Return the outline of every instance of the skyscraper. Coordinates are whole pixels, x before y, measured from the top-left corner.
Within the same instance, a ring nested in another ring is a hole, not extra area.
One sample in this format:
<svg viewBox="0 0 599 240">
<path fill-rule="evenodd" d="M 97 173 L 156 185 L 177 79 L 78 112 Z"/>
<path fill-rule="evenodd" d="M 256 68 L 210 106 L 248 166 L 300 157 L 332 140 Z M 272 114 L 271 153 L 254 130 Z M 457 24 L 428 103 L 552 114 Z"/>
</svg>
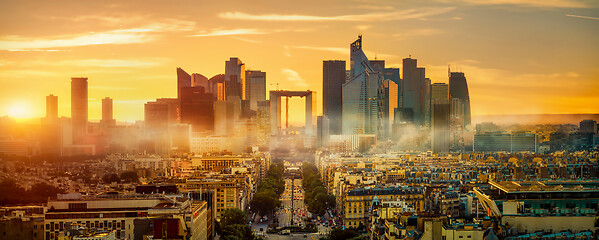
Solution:
<svg viewBox="0 0 599 240">
<path fill-rule="evenodd" d="M 379 118 L 382 118 L 382 102 L 380 102 L 383 76 L 377 71 L 372 66 L 362 50 L 362 38 L 360 35 L 357 40 L 350 45 L 350 80 L 343 85 L 343 107 L 342 118 L 343 134 L 378 134 L 379 126 Z"/>
<path fill-rule="evenodd" d="M 450 104 L 448 99 L 444 99 L 442 100 L 433 100 L 431 105 L 432 105 L 431 117 L 432 133 L 432 149 L 433 153 L 445 153 L 449 151 L 450 143 Z"/>
<path fill-rule="evenodd" d="M 442 83 L 435 83 L 430 86 L 431 98 L 431 102 L 435 100 L 448 100 L 449 98 L 449 88 L 448 84 Z"/>
<path fill-rule="evenodd" d="M 249 102 L 250 109 L 257 110 L 259 101 L 266 101 L 266 73 L 258 70 L 247 70 L 245 78 L 246 84 L 246 98 Z"/>
<path fill-rule="evenodd" d="M 470 125 L 471 121 L 471 115 L 470 102 L 467 82 L 465 76 L 463 72 L 451 72 L 449 80 L 449 95 L 451 99 L 456 98 L 460 99 L 464 109 L 464 126 Z"/>
<path fill-rule="evenodd" d="M 185 87 L 181 89 L 180 105 L 181 123 L 191 124 L 193 132 L 197 132 L 212 131 L 214 127 L 214 115 L 213 106 L 214 98 L 212 94 L 206 93 L 203 87 Z"/>
<path fill-rule="evenodd" d="M 191 76 L 185 71 L 181 68 L 177 68 L 177 97 L 180 98 L 181 92 L 181 88 L 186 87 L 190 87 L 191 85 Z"/>
<path fill-rule="evenodd" d="M 238 96 L 242 100 L 246 100 L 245 91 L 246 93 L 245 70 L 245 65 L 239 58 L 235 57 L 231 57 L 229 61 L 226 61 L 225 66 L 225 94 L 226 98 L 233 96 Z"/>
<path fill-rule="evenodd" d="M 210 89 L 208 78 L 198 73 L 193 73 L 191 76 L 191 86 L 194 87 L 203 87 L 207 93 L 212 93 L 211 88 Z"/>
<path fill-rule="evenodd" d="M 346 80 L 346 62 L 339 60 L 330 60 L 326 61 L 323 61 L 323 116 L 327 117 L 330 124 L 329 129 L 331 134 L 339 135 L 342 134 L 342 112 L 343 108 L 342 105 L 343 101 L 342 94 L 343 85 Z"/>
<path fill-rule="evenodd" d="M 101 123 L 104 127 L 113 126 L 117 123 L 114 118 L 113 120 L 113 101 L 111 98 L 107 97 L 103 99 L 102 100 L 102 118 Z"/>
<path fill-rule="evenodd" d="M 331 125 L 328 118 L 325 116 L 317 116 L 317 147 L 322 147 L 326 146 L 327 143 L 330 135 L 330 130 L 329 128 Z"/>
<path fill-rule="evenodd" d="M 413 122 L 417 125 L 422 125 L 426 124 L 426 114 L 428 102 L 427 94 L 428 92 L 428 86 L 430 84 L 430 80 L 428 80 L 428 84 L 425 75 L 425 68 L 417 68 L 417 59 L 407 58 L 403 60 L 403 72 L 400 90 L 401 90 L 401 115 L 402 121 Z"/>
<path fill-rule="evenodd" d="M 71 116 L 73 136 L 73 144 L 82 144 L 87 134 L 88 114 L 88 85 L 87 78 L 83 77 L 78 78 L 74 76 L 71 80 Z"/>
<path fill-rule="evenodd" d="M 52 95 L 47 96 L 46 99 L 46 120 L 52 122 L 56 122 L 58 118 L 58 97 L 51 94 Z"/>
</svg>

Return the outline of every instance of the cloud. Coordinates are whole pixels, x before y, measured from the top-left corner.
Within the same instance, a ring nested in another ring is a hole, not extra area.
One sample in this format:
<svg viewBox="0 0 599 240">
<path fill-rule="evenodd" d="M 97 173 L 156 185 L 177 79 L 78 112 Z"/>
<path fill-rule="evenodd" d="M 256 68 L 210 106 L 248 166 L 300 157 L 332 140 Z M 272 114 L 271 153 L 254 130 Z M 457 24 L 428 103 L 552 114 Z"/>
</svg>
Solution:
<svg viewBox="0 0 599 240">
<path fill-rule="evenodd" d="M 282 73 L 285 77 L 286 75 L 287 80 L 292 83 L 299 87 L 304 87 L 304 88 L 309 86 L 307 82 L 302 78 L 299 75 L 299 73 L 291 69 L 285 68 L 282 69 Z"/>
<path fill-rule="evenodd" d="M 528 7 L 551 8 L 588 8 L 589 6 L 581 1 L 577 0 L 463 0 L 464 2 L 475 5 L 516 5 Z M 445 0 L 441 0 L 441 2 L 450 2 Z"/>
<path fill-rule="evenodd" d="M 399 40 L 403 40 L 412 37 L 418 37 L 435 35 L 443 33 L 443 31 L 438 29 L 424 28 L 422 29 L 415 29 L 409 30 L 402 32 L 396 33 L 392 35 L 395 38 Z"/>
<path fill-rule="evenodd" d="M 251 35 L 262 34 L 266 34 L 267 32 L 256 29 L 250 28 L 252 29 L 246 29 L 241 28 L 237 29 L 213 29 L 213 30 L 209 32 L 205 31 L 200 32 L 199 34 L 193 35 L 193 37 L 203 37 L 220 36 L 241 35 Z"/>
<path fill-rule="evenodd" d="M 85 67 L 108 67 L 112 68 L 117 67 L 122 67 L 145 68 L 152 67 L 162 65 L 170 61 L 170 59 L 160 58 L 155 58 L 151 59 L 91 59 L 69 60 L 61 61 L 56 63 L 56 65 L 61 65 Z"/>
<path fill-rule="evenodd" d="M 565 15 L 569 17 L 581 18 L 588 19 L 599 20 L 599 18 L 595 17 L 583 16 L 578 15 L 574 15 L 568 14 L 569 15 Z"/>
<path fill-rule="evenodd" d="M 232 37 L 232 38 L 242 41 L 252 43 L 261 43 L 261 41 L 244 38 L 238 37 Z"/>
<path fill-rule="evenodd" d="M 11 35 L 0 37 L 0 50 L 17 51 L 59 51 L 51 48 L 59 48 L 85 46 L 94 45 L 117 44 L 128 44 L 149 42 L 155 40 L 158 36 L 153 33 L 184 31 L 189 31 L 195 23 L 186 21 L 182 21 L 171 19 L 167 19 L 162 22 L 155 22 L 137 27 L 111 30 L 100 32 L 93 32 L 52 36 L 36 38 Z"/>
<path fill-rule="evenodd" d="M 442 8 L 426 8 L 410 9 L 398 11 L 377 12 L 371 13 L 348 15 L 326 16 L 303 15 L 295 14 L 288 15 L 276 14 L 265 14 L 259 15 L 240 12 L 226 12 L 217 14 L 219 17 L 225 19 L 242 20 L 265 21 L 351 21 L 353 22 L 358 21 L 362 22 L 383 21 L 405 20 L 410 19 L 418 19 L 443 14 L 454 10 L 456 7 L 446 7 Z"/>
<path fill-rule="evenodd" d="M 124 87 L 108 86 L 104 86 L 90 85 L 89 88 L 91 89 L 102 90 L 119 91 L 125 91 L 134 90 L 134 88 L 128 87 Z"/>
</svg>

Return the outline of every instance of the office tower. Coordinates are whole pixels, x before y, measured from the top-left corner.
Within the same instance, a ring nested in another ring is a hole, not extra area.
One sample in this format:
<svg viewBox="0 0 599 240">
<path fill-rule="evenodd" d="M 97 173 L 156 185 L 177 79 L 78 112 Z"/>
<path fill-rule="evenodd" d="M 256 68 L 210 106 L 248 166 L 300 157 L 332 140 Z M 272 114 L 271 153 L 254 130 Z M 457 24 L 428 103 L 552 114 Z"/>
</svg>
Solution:
<svg viewBox="0 0 599 240">
<path fill-rule="evenodd" d="M 331 125 L 327 116 L 317 116 L 317 147 L 322 147 L 326 146 L 327 143 L 330 135 L 330 128 L 329 128 Z"/>
<path fill-rule="evenodd" d="M 41 154 L 46 155 L 61 156 L 62 138 L 61 125 L 58 118 L 58 97 L 53 95 L 46 96 L 46 116 L 41 122 L 42 129 L 41 134 L 41 142 L 40 146 Z"/>
<path fill-rule="evenodd" d="M 579 131 L 580 133 L 591 134 L 597 134 L 597 122 L 593 120 L 582 120 L 579 124 Z"/>
<path fill-rule="evenodd" d="M 212 93 L 210 87 L 208 78 L 198 73 L 193 73 L 191 76 L 191 86 L 194 87 L 203 87 L 207 93 Z"/>
<path fill-rule="evenodd" d="M 424 114 L 424 122 L 421 124 L 430 126 L 431 122 L 431 104 L 430 99 L 431 95 L 430 90 L 431 80 L 428 78 L 424 78 L 424 84 L 423 84 L 421 89 L 423 106 L 422 110 Z"/>
<path fill-rule="evenodd" d="M 470 125 L 471 121 L 471 115 L 470 102 L 467 82 L 465 76 L 463 72 L 451 72 L 449 80 L 449 92 L 450 98 L 459 98 L 464 106 L 463 105 L 464 111 L 464 126 Z"/>
<path fill-rule="evenodd" d="M 343 89 L 342 134 L 379 134 L 379 113 L 382 117 L 382 103 L 379 102 L 381 94 L 383 76 L 373 68 L 362 50 L 362 39 L 360 35 L 357 40 L 350 45 L 350 80 L 343 85 Z"/>
<path fill-rule="evenodd" d="M 58 97 L 51 94 L 52 95 L 47 96 L 46 99 L 46 120 L 50 122 L 56 122 L 58 118 Z"/>
<path fill-rule="evenodd" d="M 215 100 L 220 101 L 225 100 L 225 75 L 223 74 L 219 74 L 212 77 L 208 80 L 210 88 L 211 88 L 211 92 L 214 96 Z"/>
<path fill-rule="evenodd" d="M 242 100 L 246 100 L 245 91 L 246 84 L 245 79 L 245 65 L 239 58 L 233 57 L 228 61 L 226 61 L 225 66 L 225 96 L 227 99 L 232 96 L 238 96 Z"/>
<path fill-rule="evenodd" d="M 181 68 L 177 68 L 177 98 L 180 98 L 181 92 L 181 88 L 186 87 L 190 87 L 191 85 L 191 76 Z"/>
<path fill-rule="evenodd" d="M 445 153 L 449 152 L 450 144 L 450 103 L 448 99 L 443 99 L 441 100 L 435 100 L 431 101 L 432 109 L 431 115 L 432 135 L 432 149 L 433 153 Z"/>
<path fill-rule="evenodd" d="M 326 116 L 331 124 L 329 128 L 331 134 L 337 135 L 342 134 L 342 109 L 343 111 L 342 102 L 342 93 L 343 85 L 346 81 L 346 62 L 339 60 L 329 60 L 327 61 L 323 61 L 323 116 Z"/>
<path fill-rule="evenodd" d="M 538 137 L 536 134 L 528 133 L 514 133 L 510 134 L 495 132 L 490 132 L 486 133 L 478 133 L 474 135 L 473 152 L 507 152 L 511 153 L 522 152 L 529 152 L 536 153 L 538 149 Z"/>
<path fill-rule="evenodd" d="M 425 125 L 427 121 L 428 98 L 427 97 L 430 83 L 430 79 L 425 78 L 425 68 L 417 68 L 417 59 L 407 58 L 403 60 L 403 74 L 400 88 L 401 92 L 401 108 L 400 110 L 402 121 L 409 122 L 413 122 L 417 125 Z"/>
<path fill-rule="evenodd" d="M 390 115 L 389 113 L 391 123 L 393 123 L 395 120 L 394 116 L 397 108 L 401 107 L 401 86 L 402 82 L 399 68 L 385 68 L 384 71 L 384 79 L 386 80 L 390 80 L 396 85 L 393 85 L 395 89 L 390 89 L 391 96 L 390 97 L 390 101 L 395 100 L 395 102 L 393 103 L 389 103 L 390 108 L 389 109 Z"/>
<path fill-rule="evenodd" d="M 239 118 L 241 113 L 240 110 L 240 102 L 237 96 L 231 96 L 227 101 L 220 100 L 214 102 L 214 134 L 218 136 L 233 136 L 235 132 L 235 123 Z"/>
<path fill-rule="evenodd" d="M 73 144 L 82 144 L 87 134 L 88 114 L 88 85 L 87 78 L 83 77 L 80 78 L 74 77 L 71 80 L 71 115 L 73 138 Z"/>
<path fill-rule="evenodd" d="M 214 99 L 212 94 L 206 93 L 203 87 L 181 87 L 180 108 L 181 123 L 190 124 L 193 132 L 199 132 L 212 131 L 214 124 L 214 116 L 213 105 Z"/>
<path fill-rule="evenodd" d="M 102 100 L 102 117 L 101 124 L 105 127 L 112 126 L 116 125 L 116 121 L 113 117 L 113 101 L 111 98 L 107 97 L 103 99 Z"/>
<path fill-rule="evenodd" d="M 430 97 L 431 102 L 435 100 L 448 100 L 449 98 L 449 88 L 448 84 L 442 83 L 435 83 L 430 86 L 431 98 Z"/>
<path fill-rule="evenodd" d="M 266 101 L 266 73 L 258 70 L 247 70 L 245 78 L 246 83 L 246 100 L 249 101 L 249 108 L 252 110 L 257 110 L 259 101 Z"/>
</svg>

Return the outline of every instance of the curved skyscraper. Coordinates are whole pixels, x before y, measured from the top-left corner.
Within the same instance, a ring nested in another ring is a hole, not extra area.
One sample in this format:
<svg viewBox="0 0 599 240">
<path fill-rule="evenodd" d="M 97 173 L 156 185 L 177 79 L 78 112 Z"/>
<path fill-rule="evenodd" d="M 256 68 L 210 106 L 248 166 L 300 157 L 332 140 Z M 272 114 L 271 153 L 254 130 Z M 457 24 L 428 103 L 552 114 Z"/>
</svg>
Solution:
<svg viewBox="0 0 599 240">
<path fill-rule="evenodd" d="M 379 101 L 379 87 L 382 87 L 382 81 L 383 77 L 381 73 L 375 70 L 365 55 L 362 49 L 362 38 L 360 35 L 357 40 L 352 43 L 350 47 L 351 51 L 350 61 L 350 78 L 343 86 L 343 107 L 342 116 L 343 134 L 378 134 L 378 127 L 379 113 L 382 113 L 382 105 Z"/>
<path fill-rule="evenodd" d="M 465 76 L 463 72 L 451 72 L 449 80 L 449 93 L 450 99 L 456 98 L 460 100 L 463 105 L 464 121 L 464 126 L 470 125 L 471 121 L 471 114 L 469 94 L 467 82 Z"/>
</svg>

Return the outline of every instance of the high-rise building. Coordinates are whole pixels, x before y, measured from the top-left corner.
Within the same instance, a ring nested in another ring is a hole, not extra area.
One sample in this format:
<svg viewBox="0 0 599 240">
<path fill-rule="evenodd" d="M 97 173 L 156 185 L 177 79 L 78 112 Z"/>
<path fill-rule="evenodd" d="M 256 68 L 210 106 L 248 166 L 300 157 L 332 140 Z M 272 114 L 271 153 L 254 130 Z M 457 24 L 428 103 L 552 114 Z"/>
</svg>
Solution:
<svg viewBox="0 0 599 240">
<path fill-rule="evenodd" d="M 191 86 L 194 87 L 203 87 L 207 93 L 212 93 L 211 90 L 208 78 L 198 73 L 193 73 L 191 76 Z"/>
<path fill-rule="evenodd" d="M 212 131 L 214 126 L 214 116 L 213 105 L 214 99 L 212 94 L 206 93 L 203 87 L 185 87 L 181 89 L 180 103 L 181 123 L 191 124 L 193 132 L 199 132 Z"/>
<path fill-rule="evenodd" d="M 71 80 L 71 112 L 73 139 L 73 144 L 82 144 L 87 134 L 88 114 L 88 82 L 86 77 L 72 77 Z"/>
<path fill-rule="evenodd" d="M 324 147 L 328 141 L 330 134 L 330 130 L 329 128 L 331 125 L 327 116 L 317 116 L 317 147 Z"/>
<path fill-rule="evenodd" d="M 329 128 L 331 134 L 337 135 L 342 134 L 342 112 L 343 108 L 342 106 L 343 102 L 342 93 L 343 85 L 346 81 L 346 62 L 339 60 L 330 60 L 326 61 L 323 61 L 323 116 L 326 116 L 331 124 Z"/>
<path fill-rule="evenodd" d="M 448 100 L 449 98 L 449 88 L 448 84 L 442 83 L 433 83 L 435 84 L 431 84 L 430 88 L 431 96 L 431 102 L 435 100 Z"/>
<path fill-rule="evenodd" d="M 582 120 L 579 124 L 579 131 L 580 133 L 591 134 L 597 134 L 597 122 L 593 120 Z"/>
<path fill-rule="evenodd" d="M 213 94 L 216 101 L 224 101 L 225 99 L 225 75 L 223 74 L 219 74 L 212 77 L 208 80 L 211 89 L 211 93 Z"/>
<path fill-rule="evenodd" d="M 426 124 L 427 109 L 428 101 L 427 94 L 428 90 L 428 86 L 430 84 L 430 80 L 428 80 L 428 84 L 425 75 L 425 68 L 417 68 L 417 59 L 407 58 L 403 60 L 403 65 L 402 86 L 400 86 L 401 92 L 401 120 L 407 122 L 413 122 L 417 125 L 422 125 Z"/>
<path fill-rule="evenodd" d="M 266 73 L 258 70 L 247 70 L 245 78 L 246 83 L 246 99 L 249 103 L 249 108 L 252 110 L 257 110 L 259 101 L 266 101 Z"/>
<path fill-rule="evenodd" d="M 113 117 L 113 101 L 111 98 L 107 97 L 103 99 L 102 100 L 102 116 L 101 125 L 106 126 L 104 127 L 111 126 L 112 126 L 116 125 L 116 121 Z"/>
<path fill-rule="evenodd" d="M 58 97 L 51 94 L 52 95 L 47 96 L 46 99 L 46 120 L 52 122 L 56 122 L 58 118 Z"/>
<path fill-rule="evenodd" d="M 246 92 L 245 65 L 239 58 L 235 57 L 231 57 L 230 60 L 225 62 L 225 94 L 226 98 L 233 96 L 238 96 L 242 100 L 246 100 Z"/>
<path fill-rule="evenodd" d="M 383 87 L 382 81 L 383 77 L 380 73 L 374 69 L 365 55 L 362 49 L 362 39 L 360 35 L 357 40 L 350 45 L 350 80 L 343 85 L 343 105 L 342 120 L 343 134 L 379 134 L 379 118 L 382 118 L 383 109 L 381 99 L 382 92 L 379 88 Z"/>
<path fill-rule="evenodd" d="M 385 138 L 389 137 L 391 132 L 391 127 L 394 121 L 394 113 L 398 103 L 398 92 L 399 88 L 395 81 L 389 79 L 385 79 L 383 83 L 385 92 L 384 97 L 383 103 L 384 111 L 383 113 L 384 135 Z"/>
<path fill-rule="evenodd" d="M 448 99 L 444 99 L 442 100 L 434 100 L 430 102 L 432 106 L 431 111 L 432 139 L 432 149 L 433 153 L 445 153 L 449 152 L 450 144 L 450 103 Z"/>
<path fill-rule="evenodd" d="M 177 97 L 180 98 L 181 92 L 181 88 L 186 87 L 191 87 L 191 75 L 190 75 L 185 71 L 181 68 L 177 68 Z"/>
<path fill-rule="evenodd" d="M 460 99 L 464 109 L 464 125 L 470 125 L 471 121 L 471 115 L 470 102 L 467 82 L 465 76 L 463 72 L 451 72 L 449 80 L 449 94 L 450 98 L 458 98 Z"/>
</svg>

